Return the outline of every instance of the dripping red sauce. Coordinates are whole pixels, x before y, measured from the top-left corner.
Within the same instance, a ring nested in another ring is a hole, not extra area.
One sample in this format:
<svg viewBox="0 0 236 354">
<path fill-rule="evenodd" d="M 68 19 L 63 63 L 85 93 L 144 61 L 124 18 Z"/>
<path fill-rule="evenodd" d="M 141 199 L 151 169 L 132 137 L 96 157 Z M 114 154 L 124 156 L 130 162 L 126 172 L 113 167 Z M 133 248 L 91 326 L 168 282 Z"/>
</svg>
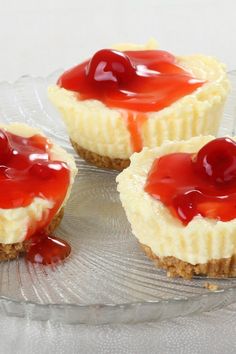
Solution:
<svg viewBox="0 0 236 354">
<path fill-rule="evenodd" d="M 53 161 L 50 157 L 50 143 L 47 138 L 40 135 L 36 135 L 29 137 L 22 137 L 6 131 L 0 128 L 0 186 L 1 190 L 0 197 L 0 209 L 12 209 L 29 206 L 37 197 L 49 200 L 53 203 L 52 207 L 41 219 L 34 228 L 30 226 L 25 237 L 30 242 L 36 234 L 41 236 L 37 236 L 38 244 L 42 249 L 49 246 L 48 250 L 47 261 L 49 261 L 49 255 L 54 248 L 52 238 L 41 237 L 43 236 L 42 230 L 48 226 L 60 208 L 65 198 L 70 181 L 70 171 L 66 163 L 59 161 Z M 38 247 L 35 241 L 32 244 L 34 248 Z M 60 257 L 65 257 L 62 253 Z"/>
<path fill-rule="evenodd" d="M 49 264 L 53 264 L 63 260 L 68 257 L 71 252 L 71 247 L 66 241 L 42 231 L 33 235 L 30 240 L 30 244 L 28 249 L 26 253 L 26 259 L 32 263 L 37 263 L 45 265 Z"/>
<path fill-rule="evenodd" d="M 195 216 L 199 216 L 224 221 L 229 221 L 236 218 L 236 143 L 232 140 L 228 138 L 219 138 L 213 140 L 200 149 L 197 154 L 185 153 L 173 153 L 165 155 L 155 160 L 148 175 L 145 187 L 145 191 L 168 207 L 171 213 L 186 226 Z"/>
<path fill-rule="evenodd" d="M 204 81 L 194 78 L 189 72 L 179 65 L 175 57 L 171 54 L 165 51 L 158 50 L 124 51 L 123 52 L 109 49 L 102 49 L 94 54 L 92 58 L 78 65 L 62 74 L 57 83 L 61 87 L 76 92 L 80 100 L 95 99 L 102 101 L 105 105 L 111 108 L 119 108 L 126 122 L 127 127 L 130 133 L 132 149 L 136 152 L 141 151 L 143 147 L 141 129 L 148 116 L 146 112 L 155 112 L 169 106 L 176 101 L 186 95 L 190 94 L 205 83 Z"/>
</svg>

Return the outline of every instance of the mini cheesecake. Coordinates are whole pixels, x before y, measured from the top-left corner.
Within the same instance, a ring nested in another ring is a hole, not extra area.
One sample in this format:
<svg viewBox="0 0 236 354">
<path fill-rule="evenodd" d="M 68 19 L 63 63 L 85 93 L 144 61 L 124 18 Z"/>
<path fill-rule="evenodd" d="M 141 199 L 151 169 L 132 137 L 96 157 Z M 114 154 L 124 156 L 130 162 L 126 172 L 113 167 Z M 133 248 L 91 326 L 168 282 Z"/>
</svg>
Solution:
<svg viewBox="0 0 236 354">
<path fill-rule="evenodd" d="M 70 194 L 73 182 L 77 171 L 74 160 L 68 153 L 45 136 L 38 130 L 27 125 L 15 123 L 8 125 L 0 125 L 0 261 L 16 258 L 20 253 L 25 252 L 32 239 L 36 233 L 40 239 L 40 234 L 52 232 L 59 223 L 63 215 L 63 209 Z"/>
<path fill-rule="evenodd" d="M 118 187 L 120 198 L 133 232 L 147 255 L 153 260 L 157 266 L 166 269 L 169 276 L 180 276 L 186 278 L 201 274 L 212 277 L 231 277 L 236 276 L 236 146 L 235 139 L 223 138 L 216 139 L 212 136 L 200 136 L 184 141 L 166 142 L 161 147 L 152 149 L 144 148 L 142 152 L 131 156 L 131 165 L 117 177 Z"/>
<path fill-rule="evenodd" d="M 180 140 L 199 135 L 216 134 L 222 114 L 223 108 L 228 91 L 229 85 L 224 66 L 213 58 L 201 55 L 185 56 L 175 56 L 165 51 L 155 49 L 155 44 L 151 42 L 145 46 L 123 45 L 116 46 L 118 50 L 104 49 L 95 53 L 91 59 L 65 72 L 58 80 L 57 84 L 49 87 L 48 94 L 50 99 L 60 112 L 65 123 L 72 144 L 80 156 L 98 166 L 121 170 L 129 165 L 131 153 L 141 151 L 143 147 L 154 147 L 159 146 L 166 140 Z"/>
</svg>

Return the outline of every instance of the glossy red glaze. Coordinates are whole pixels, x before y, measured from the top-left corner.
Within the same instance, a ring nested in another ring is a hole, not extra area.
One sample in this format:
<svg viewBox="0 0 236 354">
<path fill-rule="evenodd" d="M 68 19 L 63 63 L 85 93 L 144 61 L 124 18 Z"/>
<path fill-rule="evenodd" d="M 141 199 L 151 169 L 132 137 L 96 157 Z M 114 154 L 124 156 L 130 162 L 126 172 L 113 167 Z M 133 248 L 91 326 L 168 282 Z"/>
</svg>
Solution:
<svg viewBox="0 0 236 354">
<path fill-rule="evenodd" d="M 188 153 L 173 153 L 165 155 L 155 160 L 148 176 L 145 187 L 145 191 L 168 207 L 172 214 L 180 219 L 183 224 L 188 224 L 195 216 L 200 215 L 204 217 L 216 219 L 223 221 L 228 221 L 236 218 L 236 143 L 228 138 L 220 138 L 212 141 L 204 146 L 196 155 Z"/>
<path fill-rule="evenodd" d="M 42 228 L 48 225 L 60 207 L 66 195 L 70 180 L 70 172 L 65 162 L 53 161 L 50 158 L 50 145 L 47 139 L 40 135 L 36 135 L 26 138 L 16 135 L 0 129 L 0 208 L 5 209 L 10 209 L 22 207 L 26 207 L 32 203 L 34 198 L 39 197 L 44 198 L 53 202 L 53 206 L 47 214 L 38 222 L 37 229 Z M 30 237 L 34 231 L 29 228 L 27 237 Z"/>
<path fill-rule="evenodd" d="M 89 60 L 65 72 L 58 80 L 58 85 L 68 90 L 74 91 L 79 93 L 79 99 L 83 100 L 88 99 L 98 99 L 110 108 L 121 108 L 141 112 L 145 112 L 158 111 L 170 105 L 177 100 L 186 95 L 191 93 L 199 87 L 203 85 L 204 81 L 193 78 L 192 75 L 179 65 L 175 57 L 171 54 L 167 52 L 158 50 L 126 51 L 122 52 L 108 49 L 104 49 L 99 51 Z"/>
<path fill-rule="evenodd" d="M 63 260 L 68 257 L 71 251 L 70 245 L 65 241 L 61 239 L 46 233 L 41 232 L 34 235 L 31 239 L 31 243 L 29 248 L 26 254 L 26 259 L 32 263 L 39 263 L 44 265 L 53 264 Z"/>
</svg>

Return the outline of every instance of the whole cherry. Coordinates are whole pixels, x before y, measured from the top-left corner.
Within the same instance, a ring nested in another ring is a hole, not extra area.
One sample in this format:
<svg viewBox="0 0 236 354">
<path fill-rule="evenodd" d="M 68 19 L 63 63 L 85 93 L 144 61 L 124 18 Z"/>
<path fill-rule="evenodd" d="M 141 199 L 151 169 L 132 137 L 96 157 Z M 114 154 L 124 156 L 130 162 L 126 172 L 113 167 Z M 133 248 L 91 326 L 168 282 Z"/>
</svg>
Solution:
<svg viewBox="0 0 236 354">
<path fill-rule="evenodd" d="M 8 137 L 5 131 L 1 129 L 0 130 L 0 164 L 4 164 L 9 158 L 12 151 Z"/>
<path fill-rule="evenodd" d="M 124 53 L 119 51 L 107 49 L 103 49 L 95 53 L 88 65 L 86 73 L 89 80 L 98 84 L 100 83 L 104 84 L 105 83 L 112 86 L 119 84 L 121 85 L 125 83 L 130 81 L 135 75 L 135 68 L 131 62 L 128 56 Z"/>
<path fill-rule="evenodd" d="M 212 140 L 200 149 L 193 162 L 196 170 L 203 178 L 207 178 L 211 182 L 217 184 L 229 183 L 236 180 L 236 142 L 231 139 L 227 137 L 223 137 Z"/>
</svg>

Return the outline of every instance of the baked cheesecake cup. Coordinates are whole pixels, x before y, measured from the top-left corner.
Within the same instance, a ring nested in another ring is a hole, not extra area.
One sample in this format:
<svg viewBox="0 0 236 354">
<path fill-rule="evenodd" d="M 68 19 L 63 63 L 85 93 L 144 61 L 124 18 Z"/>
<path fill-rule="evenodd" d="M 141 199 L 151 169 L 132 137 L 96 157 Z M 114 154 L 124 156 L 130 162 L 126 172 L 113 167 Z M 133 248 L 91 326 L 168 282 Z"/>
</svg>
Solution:
<svg viewBox="0 0 236 354">
<path fill-rule="evenodd" d="M 159 267 L 166 269 L 169 276 L 180 276 L 186 278 L 201 274 L 211 277 L 231 277 L 236 276 L 236 142 L 228 138 L 215 138 L 211 136 L 200 136 L 184 141 L 166 142 L 161 147 L 152 149 L 144 148 L 142 152 L 131 156 L 131 165 L 117 177 L 118 187 L 120 198 L 133 232 L 142 246 L 145 252 L 155 263 Z"/>
<path fill-rule="evenodd" d="M 143 147 L 154 147 L 159 146 L 166 140 L 178 140 L 185 139 L 202 134 L 216 134 L 218 128 L 229 86 L 224 66 L 213 58 L 201 55 L 185 56 L 176 56 L 165 51 L 155 49 L 155 44 L 151 42 L 145 46 L 119 45 L 118 50 L 104 49 L 94 54 L 92 58 L 62 74 L 56 85 L 49 87 L 48 92 L 49 98 L 61 113 L 73 146 L 80 156 L 98 166 L 121 170 L 129 165 L 131 153 L 141 151 Z"/>
<path fill-rule="evenodd" d="M 19 254 L 28 250 L 29 246 L 33 244 L 39 244 L 42 240 L 46 243 L 38 245 L 46 250 L 48 260 L 50 257 L 50 251 L 61 253 L 58 249 L 55 251 L 55 247 L 50 249 L 49 244 L 53 245 L 53 239 L 46 238 L 55 228 L 59 223 L 63 215 L 63 209 L 70 194 L 75 175 L 77 171 L 73 157 L 45 136 L 38 130 L 27 125 L 15 123 L 8 125 L 0 125 L 0 261 L 16 258 Z M 35 248 L 31 248 L 29 255 L 32 259 Z"/>
</svg>

